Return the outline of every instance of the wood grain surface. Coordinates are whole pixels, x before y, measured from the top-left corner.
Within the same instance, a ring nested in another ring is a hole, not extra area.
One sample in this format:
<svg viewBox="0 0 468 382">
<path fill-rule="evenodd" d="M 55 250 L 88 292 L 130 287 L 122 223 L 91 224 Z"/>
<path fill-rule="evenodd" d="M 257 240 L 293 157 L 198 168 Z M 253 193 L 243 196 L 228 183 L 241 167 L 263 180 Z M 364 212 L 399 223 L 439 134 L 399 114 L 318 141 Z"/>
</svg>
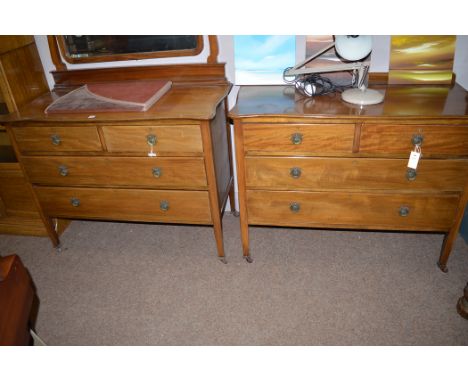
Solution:
<svg viewBox="0 0 468 382">
<path fill-rule="evenodd" d="M 56 217 L 107 220 L 119 220 L 149 222 L 162 222 L 196 224 L 212 224 L 208 193 L 204 191 L 143 190 L 91 188 L 43 187 L 36 186 L 35 189 L 41 205 L 48 216 Z M 162 211 L 160 203 L 166 200 L 169 204 L 168 211 Z M 79 199 L 80 205 L 76 207 L 71 204 L 73 198 Z"/>
<path fill-rule="evenodd" d="M 351 153 L 354 139 L 354 124 L 281 124 L 244 124 L 244 149 L 246 153 L 251 154 L 267 152 L 283 153 L 329 153 L 338 154 Z M 295 134 L 299 134 L 300 139 L 300 143 L 294 144 L 292 140 Z"/>
<path fill-rule="evenodd" d="M 154 152 L 158 155 L 202 155 L 203 151 L 203 147 L 199 125 L 174 125 L 133 126 L 129 125 L 117 126 L 106 126 L 101 127 L 108 151 L 116 153 L 121 152 L 147 154 L 151 151 L 147 141 L 147 135 L 156 135 L 157 141 L 154 147 Z"/>
<path fill-rule="evenodd" d="M 249 224 L 255 224 L 289 226 L 331 227 L 376 229 L 443 231 L 449 230 L 454 220 L 460 194 L 442 195 L 413 195 L 393 193 L 387 194 L 365 192 L 353 193 L 334 192 L 330 193 L 322 192 L 260 191 L 248 190 L 247 195 L 248 214 Z M 410 210 L 408 216 L 402 217 L 399 213 L 401 207 L 406 207 Z M 299 212 L 292 212 L 290 208 L 291 203 L 297 203 L 301 206 Z"/>
<path fill-rule="evenodd" d="M 29 156 L 23 158 L 23 164 L 31 182 L 35 184 L 73 186 L 87 186 L 149 188 L 200 189 L 207 189 L 207 182 L 203 158 L 161 157 L 77 157 L 63 156 L 45 157 Z"/>
<path fill-rule="evenodd" d="M 410 181 L 407 177 L 407 159 L 359 158 L 279 157 L 254 157 L 250 156 L 245 158 L 246 170 L 246 181 L 248 189 L 295 190 L 391 190 L 406 192 L 417 191 L 455 191 L 462 192 L 468 176 L 468 160 L 451 160 L 423 159 L 419 162 L 415 179 Z M 290 174 L 293 169 L 297 169 L 301 172 L 299 177 L 294 177 Z"/>
<path fill-rule="evenodd" d="M 59 152 L 97 152 L 102 151 L 102 146 L 96 126 L 43 126 L 39 127 L 33 126 L 28 126 L 13 128 L 12 130 L 19 148 L 23 153 L 32 152 L 42 152 L 46 153 Z M 60 144 L 53 144 L 53 136 L 59 137 Z"/>
</svg>

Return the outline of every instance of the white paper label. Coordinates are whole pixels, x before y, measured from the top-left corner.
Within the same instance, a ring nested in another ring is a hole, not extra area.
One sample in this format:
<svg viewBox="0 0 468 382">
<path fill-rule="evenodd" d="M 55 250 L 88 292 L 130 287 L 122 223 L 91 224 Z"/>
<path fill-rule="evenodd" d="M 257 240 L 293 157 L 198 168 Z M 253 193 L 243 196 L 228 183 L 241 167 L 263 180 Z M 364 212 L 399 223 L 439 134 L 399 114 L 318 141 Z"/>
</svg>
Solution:
<svg viewBox="0 0 468 382">
<path fill-rule="evenodd" d="M 420 152 L 412 151 L 411 151 L 407 167 L 416 170 L 417 168 L 421 153 Z"/>
</svg>

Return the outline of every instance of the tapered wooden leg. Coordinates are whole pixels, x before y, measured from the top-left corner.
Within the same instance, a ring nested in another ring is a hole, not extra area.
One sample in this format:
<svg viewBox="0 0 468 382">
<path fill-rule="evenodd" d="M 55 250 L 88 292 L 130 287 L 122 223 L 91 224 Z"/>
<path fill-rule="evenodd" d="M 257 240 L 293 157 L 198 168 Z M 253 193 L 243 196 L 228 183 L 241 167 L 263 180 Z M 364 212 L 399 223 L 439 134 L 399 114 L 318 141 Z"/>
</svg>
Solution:
<svg viewBox="0 0 468 382">
<path fill-rule="evenodd" d="M 244 159 L 243 134 L 242 124 L 237 119 L 234 123 L 235 140 L 237 164 L 237 171 L 239 194 L 238 193 L 239 201 L 240 224 L 243 254 L 245 260 L 250 263 L 252 262 L 252 258 L 250 257 L 249 242 L 249 231 L 246 198 L 245 166 Z"/>
<path fill-rule="evenodd" d="M 459 231 L 460 226 L 463 218 L 466 205 L 468 201 L 468 180 L 464 188 L 464 191 L 460 199 L 454 222 L 449 232 L 445 236 L 442 246 L 441 252 L 439 260 L 437 264 L 444 273 L 448 273 L 447 262 Z"/>
<path fill-rule="evenodd" d="M 450 255 L 453 244 L 454 238 L 451 239 L 449 233 L 445 235 L 444 240 L 442 246 L 440 257 L 437 263 L 438 267 L 443 271 L 441 272 L 448 273 L 447 262 Z"/>
<path fill-rule="evenodd" d="M 207 175 L 208 185 L 208 191 L 211 214 L 217 248 L 218 256 L 223 263 L 226 263 L 223 241 L 222 216 L 221 211 L 221 205 L 218 194 L 217 183 L 218 185 L 213 154 L 212 138 L 211 134 L 210 123 L 209 121 L 203 121 L 201 124 L 201 130 L 205 156 L 205 167 Z"/>
<path fill-rule="evenodd" d="M 226 264 L 227 262 L 225 257 L 223 239 L 223 232 L 221 220 L 221 216 L 217 221 L 213 223 L 214 234 L 217 247 L 218 256 L 220 259 L 220 261 Z"/>
</svg>

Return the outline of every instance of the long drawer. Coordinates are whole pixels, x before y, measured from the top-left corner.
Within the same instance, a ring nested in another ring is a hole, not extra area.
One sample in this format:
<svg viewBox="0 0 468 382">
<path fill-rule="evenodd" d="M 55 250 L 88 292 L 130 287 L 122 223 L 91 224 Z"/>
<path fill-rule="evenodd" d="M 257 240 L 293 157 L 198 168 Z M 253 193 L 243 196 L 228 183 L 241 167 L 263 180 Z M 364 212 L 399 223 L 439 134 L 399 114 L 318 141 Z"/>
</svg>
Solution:
<svg viewBox="0 0 468 382">
<path fill-rule="evenodd" d="M 446 231 L 450 228 L 453 222 L 459 199 L 459 194 L 431 195 L 423 195 L 364 193 L 289 192 L 271 191 L 257 191 L 247 190 L 248 224 L 288 226 L 384 229 L 407 230 Z"/>
<path fill-rule="evenodd" d="M 372 190 L 433 190 L 462 191 L 468 177 L 468 160 L 454 160 L 422 159 L 419 163 L 417 171 L 408 170 L 406 159 L 349 158 L 325 158 L 311 157 L 307 158 L 277 157 L 257 157 L 253 156 L 245 158 L 246 174 L 246 184 L 248 188 L 254 189 L 288 190 L 323 190 L 327 189 Z"/>
<path fill-rule="evenodd" d="M 461 156 L 468 156 L 468 126 L 462 126 L 441 125 L 437 126 L 415 125 L 398 125 L 364 124 L 361 129 L 360 143 L 359 152 L 365 154 L 385 155 L 389 154 L 407 156 L 417 142 L 421 142 L 422 152 L 424 156 L 446 156 L 450 157 Z"/>
<path fill-rule="evenodd" d="M 102 129 L 108 151 L 118 153 L 137 153 L 141 155 L 147 155 L 151 150 L 158 155 L 169 156 L 201 156 L 203 152 L 201 133 L 199 125 L 162 125 L 160 126 L 103 126 Z"/>
<path fill-rule="evenodd" d="M 253 124 L 243 124 L 244 145 L 244 149 L 247 154 L 254 155 L 266 155 L 270 154 L 281 155 L 291 155 L 300 154 L 304 155 L 323 154 L 348 154 L 352 152 L 354 137 L 354 124 Z"/>
<path fill-rule="evenodd" d="M 47 126 L 35 127 L 29 126 L 27 127 L 15 127 L 12 129 L 20 150 L 24 153 L 33 152 L 43 153 L 66 152 L 98 152 L 102 151 L 102 146 L 96 126 L 61 126 L 51 127 Z"/>
<path fill-rule="evenodd" d="M 50 185 L 77 186 L 92 185 L 108 187 L 116 186 L 125 187 L 139 187 L 191 189 L 207 189 L 207 182 L 203 158 L 197 157 L 190 158 L 186 157 L 177 157 L 173 158 L 167 157 L 105 157 L 101 156 L 91 157 L 75 157 L 66 156 L 62 157 L 23 157 L 24 167 L 31 182 L 35 184 Z"/>
<path fill-rule="evenodd" d="M 36 192 L 41 205 L 48 216 L 55 217 L 112 220 L 120 220 L 152 222 L 168 222 L 194 224 L 211 224 L 211 220 L 208 191 L 171 191 L 149 190 L 108 189 L 94 188 L 37 187 L 36 187 Z"/>
</svg>

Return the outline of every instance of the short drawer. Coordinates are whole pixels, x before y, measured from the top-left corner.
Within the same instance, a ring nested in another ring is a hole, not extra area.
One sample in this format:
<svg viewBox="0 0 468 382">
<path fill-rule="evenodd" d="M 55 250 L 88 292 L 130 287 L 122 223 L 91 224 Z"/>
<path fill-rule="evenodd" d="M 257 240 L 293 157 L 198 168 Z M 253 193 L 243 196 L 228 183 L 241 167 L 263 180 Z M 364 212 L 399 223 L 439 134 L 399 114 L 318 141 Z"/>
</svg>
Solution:
<svg viewBox="0 0 468 382">
<path fill-rule="evenodd" d="M 23 152 L 43 152 L 47 153 L 60 152 L 97 152 L 102 151 L 102 146 L 96 126 L 78 126 L 56 127 L 28 127 L 14 127 L 12 130 L 19 148 Z"/>
<path fill-rule="evenodd" d="M 323 158 L 311 157 L 307 158 L 275 157 L 258 157 L 252 156 L 245 159 L 247 188 L 254 189 L 289 190 L 338 190 L 342 189 L 355 190 L 427 190 L 462 191 L 468 177 L 468 160 L 421 159 L 417 171 L 407 169 L 407 159 L 350 158 Z"/>
<path fill-rule="evenodd" d="M 459 199 L 459 194 L 432 195 L 384 194 L 373 193 L 313 192 L 251 191 L 247 191 L 248 220 L 249 224 L 289 226 L 331 227 L 342 228 L 412 230 L 438 231 L 447 232 L 453 223 Z"/>
<path fill-rule="evenodd" d="M 182 156 L 201 156 L 203 152 L 203 148 L 200 127 L 199 125 L 163 125 L 159 126 L 103 126 L 102 129 L 108 152 L 116 152 L 137 153 L 142 155 L 146 155 L 152 151 L 158 155 L 169 156 L 173 155 Z"/>
<path fill-rule="evenodd" d="M 449 157 L 464 156 L 468 156 L 468 126 L 438 125 L 429 126 L 421 125 L 394 125 L 364 124 L 361 129 L 359 152 L 380 155 L 392 154 L 408 157 L 415 144 L 420 142 L 422 152 L 424 156 L 445 156 Z"/>
<path fill-rule="evenodd" d="M 30 180 L 33 184 L 74 186 L 87 185 L 94 185 L 108 187 L 116 186 L 127 187 L 174 188 L 199 189 L 207 189 L 207 182 L 203 158 L 189 158 L 179 157 L 175 158 L 167 157 L 163 158 L 159 157 L 73 157 L 65 156 L 63 157 L 23 157 L 23 164 Z"/>
<path fill-rule="evenodd" d="M 149 222 L 166 222 L 194 224 L 210 224 L 211 220 L 209 200 L 207 191 L 172 191 L 82 188 L 34 187 L 41 205 L 47 215 L 53 217 L 112 220 L 123 220 Z"/>
<path fill-rule="evenodd" d="M 254 155 L 262 155 L 265 153 L 279 155 L 291 155 L 298 154 L 307 155 L 320 154 L 324 155 L 348 154 L 352 152 L 354 137 L 354 124 L 253 124 L 243 124 L 244 150 L 247 154 Z"/>
</svg>

